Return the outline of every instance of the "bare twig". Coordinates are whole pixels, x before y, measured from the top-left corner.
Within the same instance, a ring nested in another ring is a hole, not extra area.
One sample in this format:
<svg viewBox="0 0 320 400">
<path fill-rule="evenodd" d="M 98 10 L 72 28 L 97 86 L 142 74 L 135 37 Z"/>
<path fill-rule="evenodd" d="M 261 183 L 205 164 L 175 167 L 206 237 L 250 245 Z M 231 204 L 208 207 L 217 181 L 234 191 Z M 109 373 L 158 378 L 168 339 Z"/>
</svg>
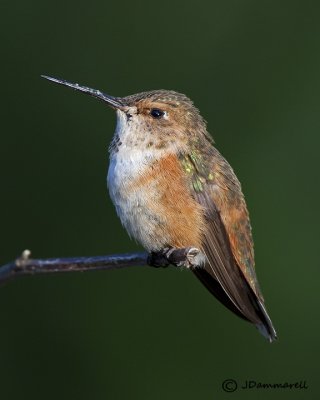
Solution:
<svg viewBox="0 0 320 400">
<path fill-rule="evenodd" d="M 31 252 L 26 249 L 19 258 L 12 262 L 0 267 L 0 283 L 2 283 L 16 277 L 26 275 L 52 273 L 65 272 L 86 271 L 107 270 L 138 266 L 166 267 L 170 264 L 176 266 L 193 266 L 192 261 L 199 252 L 196 248 L 175 249 L 165 249 L 158 253 L 153 253 L 149 255 L 146 253 L 135 253 L 119 254 L 103 256 L 86 257 L 64 258 L 40 259 L 34 259 L 30 258 Z"/>
<path fill-rule="evenodd" d="M 19 276 L 34 274 L 56 273 L 61 272 L 86 271 L 105 270 L 136 266 L 143 266 L 147 265 L 147 259 L 148 255 L 145 253 L 137 253 L 113 255 L 104 256 L 86 257 L 64 258 L 40 259 L 33 259 L 29 258 L 31 254 L 29 250 L 25 250 L 19 258 L 12 262 L 0 268 L 0 283 Z"/>
</svg>

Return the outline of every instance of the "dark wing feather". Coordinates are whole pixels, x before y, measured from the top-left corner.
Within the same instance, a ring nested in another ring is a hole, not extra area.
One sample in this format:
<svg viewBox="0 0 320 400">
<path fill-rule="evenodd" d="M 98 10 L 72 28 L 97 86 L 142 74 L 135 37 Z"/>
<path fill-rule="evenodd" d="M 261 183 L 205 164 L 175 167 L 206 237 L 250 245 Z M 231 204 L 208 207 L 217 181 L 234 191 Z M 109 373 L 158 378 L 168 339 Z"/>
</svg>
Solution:
<svg viewBox="0 0 320 400">
<path fill-rule="evenodd" d="M 254 269 L 253 247 L 250 224 L 240 185 L 230 166 L 215 148 L 210 145 L 207 153 L 202 149 L 189 155 L 182 160 L 182 164 L 185 168 L 193 189 L 194 197 L 203 208 L 206 228 L 203 236 L 202 249 L 206 256 L 208 262 L 202 267 L 195 268 L 193 272 L 215 297 L 238 316 L 255 324 L 261 332 L 271 341 L 277 336 L 263 304 L 263 298 L 259 287 Z"/>
<path fill-rule="evenodd" d="M 262 302 L 257 296 L 247 281 L 241 270 L 235 261 L 231 249 L 227 233 L 213 202 L 207 195 L 198 193 L 195 197 L 204 208 L 207 222 L 207 231 L 203 241 L 203 250 L 206 255 L 208 261 L 204 267 L 194 269 L 194 273 L 213 295 L 223 304 L 237 315 L 244 319 L 254 323 L 263 334 L 271 341 L 276 338 L 276 334 L 269 317 Z"/>
<path fill-rule="evenodd" d="M 241 318 L 247 321 L 248 320 L 233 303 L 222 287 L 219 283 L 212 275 L 208 269 L 209 265 L 205 266 L 207 267 L 195 268 L 192 270 L 193 272 L 205 287 L 225 306 L 231 311 Z"/>
</svg>

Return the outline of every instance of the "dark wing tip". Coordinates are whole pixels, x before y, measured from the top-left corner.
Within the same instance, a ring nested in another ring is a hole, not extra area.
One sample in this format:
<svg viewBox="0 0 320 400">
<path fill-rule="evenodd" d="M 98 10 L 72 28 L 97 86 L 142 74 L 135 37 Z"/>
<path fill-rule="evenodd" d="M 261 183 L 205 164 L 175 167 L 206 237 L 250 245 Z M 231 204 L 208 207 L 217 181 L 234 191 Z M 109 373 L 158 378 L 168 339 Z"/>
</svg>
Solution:
<svg viewBox="0 0 320 400">
<path fill-rule="evenodd" d="M 277 334 L 270 318 L 267 312 L 265 307 L 261 301 L 258 302 L 258 303 L 261 322 L 256 324 L 256 326 L 260 333 L 269 340 L 270 343 L 278 339 Z"/>
<path fill-rule="evenodd" d="M 277 340 L 278 339 L 277 334 L 273 326 L 267 326 L 261 323 L 262 324 L 257 324 L 256 326 L 260 333 L 271 343 Z"/>
</svg>

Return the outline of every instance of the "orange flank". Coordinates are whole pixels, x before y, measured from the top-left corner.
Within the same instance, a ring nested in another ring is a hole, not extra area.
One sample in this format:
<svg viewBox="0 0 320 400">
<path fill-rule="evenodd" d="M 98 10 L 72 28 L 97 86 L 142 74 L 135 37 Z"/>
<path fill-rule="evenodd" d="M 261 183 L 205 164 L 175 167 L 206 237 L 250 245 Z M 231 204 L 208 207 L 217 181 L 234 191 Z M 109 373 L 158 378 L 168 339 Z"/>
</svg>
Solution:
<svg viewBox="0 0 320 400">
<path fill-rule="evenodd" d="M 200 248 L 205 227 L 203 217 L 203 210 L 201 206 L 191 195 L 186 178 L 181 166 L 180 162 L 175 154 L 169 154 L 145 168 L 144 172 L 131 183 L 129 190 L 147 190 L 156 191 L 159 196 L 156 202 L 151 195 L 148 200 L 147 207 L 152 210 L 157 214 L 161 214 L 164 218 L 164 223 L 158 227 L 158 234 L 167 238 L 167 245 L 170 246 L 180 248 L 192 246 Z"/>
</svg>

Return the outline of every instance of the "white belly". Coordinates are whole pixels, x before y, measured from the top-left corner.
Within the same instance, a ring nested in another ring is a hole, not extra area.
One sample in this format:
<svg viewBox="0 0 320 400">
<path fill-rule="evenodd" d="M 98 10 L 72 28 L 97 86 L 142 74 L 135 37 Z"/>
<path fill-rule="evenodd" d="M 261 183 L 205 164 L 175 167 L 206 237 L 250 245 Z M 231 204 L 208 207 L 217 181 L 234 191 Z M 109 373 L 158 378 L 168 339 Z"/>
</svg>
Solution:
<svg viewBox="0 0 320 400">
<path fill-rule="evenodd" d="M 136 190 L 132 184 L 134 180 L 142 176 L 147 165 L 154 161 L 154 154 L 132 150 L 127 152 L 120 150 L 111 156 L 107 179 L 110 196 L 116 208 L 117 213 L 122 223 L 131 237 L 135 239 L 142 244 L 145 249 L 149 251 L 161 249 L 165 244 L 165 238 L 157 236 L 157 228 L 163 224 L 160 211 L 157 207 L 159 196 L 156 186 L 156 182 L 150 182 Z"/>
</svg>

